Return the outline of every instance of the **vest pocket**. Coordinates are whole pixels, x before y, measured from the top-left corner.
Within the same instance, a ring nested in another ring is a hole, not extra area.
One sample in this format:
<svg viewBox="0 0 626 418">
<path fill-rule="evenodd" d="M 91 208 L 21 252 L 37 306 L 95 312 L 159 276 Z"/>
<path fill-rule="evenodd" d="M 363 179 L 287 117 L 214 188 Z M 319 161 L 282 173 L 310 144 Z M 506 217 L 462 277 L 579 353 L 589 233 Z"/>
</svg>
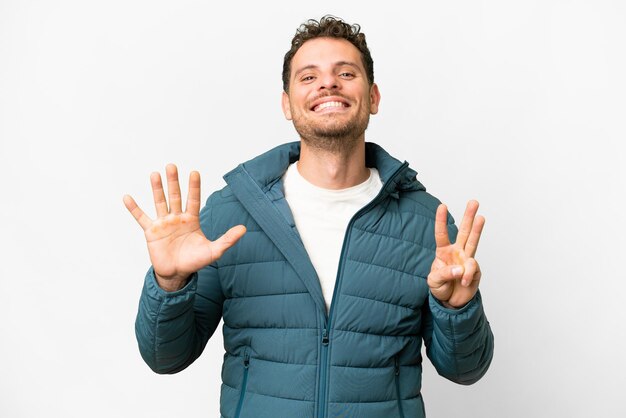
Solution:
<svg viewBox="0 0 626 418">
<path fill-rule="evenodd" d="M 235 415 L 235 418 L 239 418 L 241 413 L 243 403 L 247 386 L 248 375 L 249 369 L 249 355 L 246 349 L 244 353 L 243 362 L 243 375 L 240 393 Z"/>
<path fill-rule="evenodd" d="M 404 415 L 402 405 L 400 386 L 400 368 L 398 356 L 394 356 L 394 366 L 395 380 L 396 394 L 399 414 L 400 418 L 404 418 Z"/>
</svg>

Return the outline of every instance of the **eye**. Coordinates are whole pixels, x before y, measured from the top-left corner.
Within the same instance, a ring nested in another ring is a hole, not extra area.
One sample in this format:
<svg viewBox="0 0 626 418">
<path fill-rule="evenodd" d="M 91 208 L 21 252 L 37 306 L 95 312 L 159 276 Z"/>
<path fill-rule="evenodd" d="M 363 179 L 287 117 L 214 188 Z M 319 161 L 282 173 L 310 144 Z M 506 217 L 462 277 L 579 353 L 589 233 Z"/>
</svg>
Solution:
<svg viewBox="0 0 626 418">
<path fill-rule="evenodd" d="M 310 75 L 306 75 L 308 76 L 305 76 L 301 78 L 301 82 L 309 82 L 313 80 L 314 78 L 314 76 Z"/>
<path fill-rule="evenodd" d="M 338 75 L 343 78 L 350 79 L 354 78 L 356 76 L 353 73 L 349 72 L 343 72 Z"/>
</svg>

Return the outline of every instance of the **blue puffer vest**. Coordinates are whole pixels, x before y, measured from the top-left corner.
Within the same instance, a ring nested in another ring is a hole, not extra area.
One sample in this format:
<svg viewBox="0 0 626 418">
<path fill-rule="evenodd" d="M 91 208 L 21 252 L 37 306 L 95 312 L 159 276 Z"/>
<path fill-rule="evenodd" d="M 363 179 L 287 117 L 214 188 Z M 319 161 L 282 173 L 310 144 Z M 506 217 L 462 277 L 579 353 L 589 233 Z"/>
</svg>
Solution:
<svg viewBox="0 0 626 418">
<path fill-rule="evenodd" d="M 425 416 L 421 393 L 422 340 L 429 358 L 442 376 L 464 385 L 475 382 L 486 372 L 493 354 L 493 337 L 483 310 L 479 294 L 462 309 L 448 310 L 430 295 L 426 280 L 435 254 L 434 217 L 439 201 L 427 193 L 407 163 L 400 163 L 375 144 L 367 143 L 366 165 L 377 168 L 384 184 L 380 194 L 353 217 L 346 231 L 331 308 L 327 315 L 319 281 L 300 239 L 282 189 L 281 175 L 299 156 L 299 143 L 285 144 L 237 167 L 224 177 L 228 186 L 210 196 L 200 216 L 202 228 L 209 239 L 214 239 L 236 224 L 244 224 L 249 232 L 218 261 L 195 274 L 185 288 L 168 294 L 157 286 L 151 268 L 146 277 L 136 323 L 136 333 L 142 357 L 156 373 L 175 373 L 187 367 L 200 355 L 223 316 L 224 358 L 222 371 L 221 410 L 222 418 L 413 418 Z M 449 216 L 450 240 L 456 239 L 456 228 Z"/>
</svg>

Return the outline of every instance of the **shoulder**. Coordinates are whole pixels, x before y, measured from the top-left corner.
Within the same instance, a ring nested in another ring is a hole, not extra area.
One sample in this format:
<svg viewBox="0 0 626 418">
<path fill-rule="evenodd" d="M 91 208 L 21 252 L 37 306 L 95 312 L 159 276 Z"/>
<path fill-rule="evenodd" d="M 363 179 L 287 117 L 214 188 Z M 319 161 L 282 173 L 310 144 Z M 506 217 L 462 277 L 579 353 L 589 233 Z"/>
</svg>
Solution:
<svg viewBox="0 0 626 418">
<path fill-rule="evenodd" d="M 200 221 L 201 227 L 204 233 L 210 240 L 222 234 L 233 226 L 240 224 L 247 224 L 248 216 L 244 208 L 234 195 L 230 187 L 227 184 L 225 187 L 212 193 L 207 199 L 205 205 L 200 212 Z"/>
<path fill-rule="evenodd" d="M 399 196 L 399 207 L 401 211 L 408 211 L 426 217 L 434 222 L 437 209 L 441 202 L 439 199 L 424 190 L 418 190 L 414 191 L 402 192 Z M 454 219 L 449 214 L 448 223 L 454 223 Z"/>
<path fill-rule="evenodd" d="M 222 189 L 215 191 L 208 197 L 204 207 L 201 211 L 218 210 L 222 210 L 221 206 L 226 205 L 238 204 L 238 201 L 234 195 L 230 186 L 226 184 Z"/>
</svg>

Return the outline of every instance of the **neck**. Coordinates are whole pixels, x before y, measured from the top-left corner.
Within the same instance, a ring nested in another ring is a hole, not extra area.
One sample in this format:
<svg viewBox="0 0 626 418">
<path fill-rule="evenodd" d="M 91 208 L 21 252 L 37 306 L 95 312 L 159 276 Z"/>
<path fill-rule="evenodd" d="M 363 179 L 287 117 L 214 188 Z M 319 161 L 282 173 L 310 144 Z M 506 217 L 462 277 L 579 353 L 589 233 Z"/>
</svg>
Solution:
<svg viewBox="0 0 626 418">
<path fill-rule="evenodd" d="M 338 152 L 333 152 L 308 146 L 305 141 L 301 141 L 301 149 L 300 158 L 298 164 L 298 170 L 301 176 L 314 185 L 322 188 L 335 190 L 348 188 L 362 183 L 369 178 L 370 173 L 365 164 L 365 144 L 363 140 L 357 143 L 352 149 Z"/>
</svg>

